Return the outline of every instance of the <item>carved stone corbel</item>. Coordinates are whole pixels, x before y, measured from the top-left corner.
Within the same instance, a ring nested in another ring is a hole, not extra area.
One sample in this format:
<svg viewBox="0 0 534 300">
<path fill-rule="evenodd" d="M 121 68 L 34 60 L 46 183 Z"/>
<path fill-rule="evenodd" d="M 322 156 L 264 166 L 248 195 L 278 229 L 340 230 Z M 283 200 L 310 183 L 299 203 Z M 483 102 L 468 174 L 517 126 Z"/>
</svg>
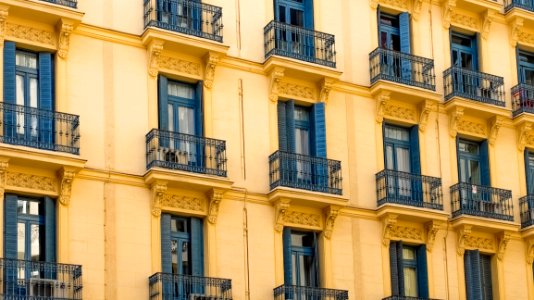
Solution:
<svg viewBox="0 0 534 300">
<path fill-rule="evenodd" d="M 389 247 L 390 242 L 391 238 L 391 232 L 392 228 L 396 225 L 397 221 L 398 215 L 392 214 L 388 214 L 383 220 L 383 235 L 382 242 L 385 247 Z"/>
<path fill-rule="evenodd" d="M 376 122 L 378 123 L 382 123 L 384 118 L 385 112 L 385 108 L 387 104 L 387 103 L 390 99 L 390 92 L 386 91 L 379 93 L 375 98 L 376 100 Z"/>
<path fill-rule="evenodd" d="M 421 112 L 419 120 L 419 131 L 423 133 L 426 129 L 426 127 L 428 123 L 429 116 L 431 112 L 437 110 L 437 104 L 434 102 L 430 100 L 426 100 L 422 103 L 421 108 Z"/>
<path fill-rule="evenodd" d="M 419 18 L 419 17 L 422 7 L 423 0 L 413 0 L 412 7 L 412 15 L 415 21 L 416 19 L 416 22 Z"/>
<path fill-rule="evenodd" d="M 167 190 L 167 182 L 161 181 L 156 181 L 151 185 L 152 199 L 152 205 L 151 212 L 154 217 L 160 217 L 161 213 L 162 206 L 162 202 L 164 194 Z"/>
<path fill-rule="evenodd" d="M 334 79 L 330 78 L 325 78 L 321 81 L 320 92 L 320 101 L 326 103 L 328 102 L 330 92 L 332 88 L 334 81 Z"/>
<path fill-rule="evenodd" d="M 326 209 L 325 213 L 326 217 L 325 216 L 326 221 L 325 223 L 324 234 L 327 239 L 331 238 L 336 219 L 338 215 L 341 208 L 342 207 L 331 205 Z"/>
<path fill-rule="evenodd" d="M 213 52 L 209 52 L 206 56 L 205 62 L 206 64 L 205 72 L 204 77 L 204 85 L 207 89 L 211 89 L 213 86 L 214 79 L 215 73 L 215 69 L 217 65 L 220 60 L 220 55 L 217 53 Z"/>
<path fill-rule="evenodd" d="M 377 9 L 378 7 L 379 1 L 377 0 L 370 0 L 369 3 L 370 7 L 373 9 Z"/>
<path fill-rule="evenodd" d="M 2 45 L 3 47 L 5 36 L 6 21 L 9 13 L 9 7 L 5 6 L 0 6 L 0 45 Z"/>
<path fill-rule="evenodd" d="M 62 19 L 58 22 L 58 26 L 57 24 L 59 34 L 58 35 L 58 49 L 57 53 L 60 58 L 65 59 L 67 58 L 69 49 L 70 41 L 70 36 L 74 28 L 74 25 L 70 22 L 63 19 Z"/>
<path fill-rule="evenodd" d="M 148 49 L 148 71 L 150 76 L 155 77 L 158 75 L 159 69 L 159 59 L 161 54 L 163 50 L 164 42 L 160 40 L 154 40 L 149 44 Z"/>
<path fill-rule="evenodd" d="M 458 131 L 458 124 L 463 116 L 464 114 L 464 109 L 462 108 L 458 108 L 458 106 L 455 110 L 450 113 L 449 120 L 449 130 L 450 136 L 455 139 Z"/>
<path fill-rule="evenodd" d="M 531 265 L 532 264 L 534 263 L 534 237 L 530 237 L 532 238 L 527 239 L 526 244 L 526 258 L 527 264 Z"/>
<path fill-rule="evenodd" d="M 437 234 L 444 224 L 444 222 L 436 221 L 432 221 L 428 223 L 427 223 L 425 227 L 427 233 L 426 250 L 430 252 L 432 251 L 434 243 L 436 239 Z"/>
<path fill-rule="evenodd" d="M 504 258 L 504 254 L 506 250 L 508 244 L 511 238 L 511 234 L 512 233 L 504 231 L 498 239 L 498 245 L 497 256 L 499 260 L 502 260 Z"/>
<path fill-rule="evenodd" d="M 492 23 L 495 18 L 495 16 L 496 12 L 492 10 L 488 9 L 483 15 L 483 19 L 481 31 L 481 35 L 484 40 L 486 40 L 489 34 L 491 26 Z"/>
<path fill-rule="evenodd" d="M 212 189 L 208 195 L 209 199 L 208 216 L 207 215 L 208 221 L 212 224 L 216 224 L 220 203 L 223 199 L 224 191 L 219 189 Z"/>
<path fill-rule="evenodd" d="M 0 158 L 0 196 L 3 198 L 5 191 L 6 184 L 7 170 L 9 166 L 9 162 L 8 164 L 9 159 L 7 158 Z"/>
<path fill-rule="evenodd" d="M 527 143 L 527 139 L 533 128 L 532 127 L 532 123 L 523 123 L 517 130 L 517 141 L 518 151 L 523 152 L 525 149 Z"/>
<path fill-rule="evenodd" d="M 458 238 L 457 253 L 459 256 L 463 256 L 465 251 L 465 241 L 467 237 L 471 235 L 472 230 L 472 226 L 470 225 L 463 225 L 457 232 Z"/>
<path fill-rule="evenodd" d="M 270 84 L 269 99 L 273 102 L 274 102 L 278 101 L 279 91 L 279 85 L 281 80 L 284 76 L 285 69 L 281 67 L 276 67 L 271 71 L 270 76 Z"/>
<path fill-rule="evenodd" d="M 59 202 L 64 206 L 68 206 L 70 201 L 71 196 L 71 192 L 73 180 L 76 174 L 76 171 L 68 169 L 63 168 L 63 169 L 59 171 L 58 177 L 60 178 L 60 187 Z"/>
<path fill-rule="evenodd" d="M 279 199 L 275 204 L 275 230 L 279 232 L 283 231 L 285 214 L 286 214 L 290 206 L 290 200 L 288 199 Z"/>
<path fill-rule="evenodd" d="M 504 120 L 503 118 L 499 116 L 495 116 L 488 124 L 490 129 L 488 140 L 489 140 L 490 145 L 494 145 L 498 136 L 498 133 L 503 124 Z"/>
<path fill-rule="evenodd" d="M 512 47 L 516 47 L 517 43 L 518 43 L 520 34 L 522 30 L 524 23 L 524 19 L 520 17 L 517 17 L 511 22 L 510 27 L 510 42 Z"/>
<path fill-rule="evenodd" d="M 445 0 L 443 3 L 443 9 L 442 7 L 443 14 L 442 18 L 443 22 L 443 26 L 446 30 L 450 28 L 451 20 L 452 13 L 456 6 L 456 0 Z"/>
</svg>

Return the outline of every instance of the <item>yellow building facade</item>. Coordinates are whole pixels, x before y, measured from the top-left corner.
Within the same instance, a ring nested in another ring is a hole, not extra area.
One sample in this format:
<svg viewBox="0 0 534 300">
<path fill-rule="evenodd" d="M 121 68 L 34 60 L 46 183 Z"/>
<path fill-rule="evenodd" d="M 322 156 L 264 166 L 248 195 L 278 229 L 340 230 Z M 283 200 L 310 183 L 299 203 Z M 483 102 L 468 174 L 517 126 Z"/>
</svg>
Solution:
<svg viewBox="0 0 534 300">
<path fill-rule="evenodd" d="M 50 299 L 361 299 L 534 299 L 534 132 L 534 5 L 531 1 L 451 0 L 336 0 L 205 0 L 112 0 L 0 0 L 1 88 L 0 190 L 4 193 L 0 216 L 4 237 L 0 239 L 2 296 Z"/>
</svg>

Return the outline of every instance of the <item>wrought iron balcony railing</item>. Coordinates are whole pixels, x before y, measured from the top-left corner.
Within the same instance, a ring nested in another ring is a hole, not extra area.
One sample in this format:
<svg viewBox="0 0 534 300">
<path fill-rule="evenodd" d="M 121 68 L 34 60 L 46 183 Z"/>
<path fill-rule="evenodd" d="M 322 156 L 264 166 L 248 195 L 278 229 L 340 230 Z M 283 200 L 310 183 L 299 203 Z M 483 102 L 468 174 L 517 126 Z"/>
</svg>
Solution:
<svg viewBox="0 0 534 300">
<path fill-rule="evenodd" d="M 283 186 L 288 187 L 341 195 L 342 189 L 341 162 L 324 158 L 309 156 L 281 151 L 277 151 L 269 156 L 269 166 L 270 188 L 273 189 L 279 186 Z"/>
<path fill-rule="evenodd" d="M 457 67 L 452 67 L 444 71 L 444 85 L 445 99 L 446 101 L 456 96 L 462 97 L 481 102 L 505 107 L 504 96 L 504 81 L 502 77 L 496 76 L 489 74 L 469 70 Z"/>
<path fill-rule="evenodd" d="M 40 0 L 42 1 L 56 4 L 72 8 L 77 8 L 77 0 Z"/>
<path fill-rule="evenodd" d="M 72 154 L 79 154 L 79 116 L 24 106 L 6 103 L 0 103 L 0 142 L 48 150 L 71 153 Z"/>
<path fill-rule="evenodd" d="M 442 210 L 443 208 L 443 200 L 441 178 L 432 177 L 391 170 L 383 170 L 376 174 L 377 196 L 377 205 L 380 206 L 387 203 L 399 204 L 417 207 L 421 207 Z"/>
<path fill-rule="evenodd" d="M 158 167 L 219 176 L 225 177 L 227 173 L 226 164 L 227 160 L 226 155 L 226 143 L 225 141 L 168 131 L 156 129 L 152 129 L 146 136 L 146 151 L 147 169 L 154 167 Z"/>
<path fill-rule="evenodd" d="M 348 291 L 344 290 L 329 289 L 313 287 L 301 286 L 285 285 L 281 285 L 273 290 L 274 296 L 274 300 L 285 300 L 302 299 L 325 300 L 348 300 Z"/>
<path fill-rule="evenodd" d="M 430 59 L 400 52 L 381 48 L 378 48 L 369 54 L 371 83 L 372 84 L 379 80 L 385 80 L 431 90 L 435 90 L 435 84 L 434 61 Z"/>
<path fill-rule="evenodd" d="M 222 20 L 222 8 L 215 6 L 191 0 L 144 0 L 144 20 L 145 28 L 152 26 L 176 32 L 208 39 L 219 42 L 223 41 L 222 31 L 223 27 Z"/>
<path fill-rule="evenodd" d="M 519 8 L 529 11 L 534 12 L 534 3 L 530 0 L 504 0 L 504 7 L 505 13 L 512 9 L 516 7 Z"/>
<path fill-rule="evenodd" d="M 529 226 L 534 225 L 534 195 L 529 195 L 519 198 L 520 212 L 521 226 L 524 228 Z"/>
<path fill-rule="evenodd" d="M 149 294 L 150 300 L 169 300 L 182 299 L 186 300 L 195 299 L 201 300 L 205 299 L 232 300 L 232 285 L 230 279 L 225 279 L 174 274 L 166 273 L 156 273 L 149 278 Z"/>
<path fill-rule="evenodd" d="M 0 299 L 11 299 L 30 300 L 34 299 L 53 300 L 77 300 L 82 299 L 82 267 L 79 265 L 73 265 L 54 263 L 29 261 L 0 258 L 0 292 Z"/>
<path fill-rule="evenodd" d="M 334 68 L 336 67 L 336 62 L 335 39 L 334 35 L 303 28 L 276 21 L 272 21 L 264 27 L 264 39 L 265 57 L 266 59 L 272 55 L 278 55 L 318 64 Z"/>
<path fill-rule="evenodd" d="M 452 215 L 453 218 L 461 215 L 470 215 L 509 221 L 513 221 L 513 210 L 512 195 L 511 191 L 497 188 L 466 183 L 459 183 L 451 186 L 451 193 Z"/>
<path fill-rule="evenodd" d="M 534 86 L 522 83 L 515 86 L 511 89 L 512 97 L 512 109 L 514 117 L 524 112 L 534 114 Z"/>
<path fill-rule="evenodd" d="M 384 300 L 438 300 L 440 299 L 426 298 L 419 297 L 401 296 L 391 296 L 381 299 Z"/>
</svg>

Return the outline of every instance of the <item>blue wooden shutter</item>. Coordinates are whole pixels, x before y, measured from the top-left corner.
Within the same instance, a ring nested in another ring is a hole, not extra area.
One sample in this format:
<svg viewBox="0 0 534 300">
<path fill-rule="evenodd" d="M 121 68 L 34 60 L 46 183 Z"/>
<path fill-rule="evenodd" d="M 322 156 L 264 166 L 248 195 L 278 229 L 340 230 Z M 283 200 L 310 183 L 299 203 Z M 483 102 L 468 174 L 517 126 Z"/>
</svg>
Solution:
<svg viewBox="0 0 534 300">
<path fill-rule="evenodd" d="M 304 27 L 307 29 L 313 30 L 314 28 L 314 13 L 313 0 L 304 0 Z"/>
<path fill-rule="evenodd" d="M 417 125 L 410 127 L 410 153 L 411 169 L 411 173 L 419 175 L 421 175 L 420 156 L 419 133 L 418 127 Z"/>
<path fill-rule="evenodd" d="M 279 150 L 282 151 L 288 151 L 287 129 L 286 120 L 286 103 L 284 102 L 278 102 L 277 108 L 278 118 L 278 124 L 279 146 Z"/>
<path fill-rule="evenodd" d="M 204 276 L 204 254 L 203 231 L 202 220 L 197 218 L 190 218 L 191 228 L 191 241 L 190 246 L 191 244 L 192 276 Z"/>
<path fill-rule="evenodd" d="M 314 231 L 313 233 L 314 247 L 313 251 L 314 251 L 313 265 L 312 272 L 313 272 L 312 277 L 312 286 L 315 287 L 320 287 L 320 268 L 319 261 L 320 255 L 319 257 L 318 246 L 317 235 Z"/>
<path fill-rule="evenodd" d="M 488 148 L 488 144 L 487 140 L 484 140 L 484 141 L 480 143 L 480 162 L 481 180 L 481 184 L 486 186 L 490 186 L 491 185 L 490 178 L 490 168 L 489 161 Z"/>
<path fill-rule="evenodd" d="M 377 20 L 378 38 L 378 46 L 380 49 L 382 45 L 381 44 L 381 9 L 380 4 L 377 8 Z"/>
<path fill-rule="evenodd" d="M 14 42 L 10 42 L 6 41 L 4 44 L 4 76 L 3 80 L 4 86 L 4 100 L 3 98 L 4 103 L 15 104 L 16 102 L 16 46 Z M 4 106 L 4 134 L 3 132 L 5 138 L 13 138 L 16 134 L 16 122 L 15 115 L 13 112 L 13 108 L 9 106 Z"/>
<path fill-rule="evenodd" d="M 53 96 L 53 86 L 52 57 L 51 53 L 39 53 L 38 62 L 39 60 L 39 108 L 45 110 L 54 111 Z M 53 150 L 54 147 L 53 142 L 53 124 L 54 116 L 45 114 L 39 117 L 39 138 L 41 147 L 47 149 Z"/>
<path fill-rule="evenodd" d="M 400 288 L 399 283 L 401 280 L 399 277 L 399 271 L 398 250 L 398 246 L 399 242 L 395 242 L 391 241 L 390 244 L 389 250 L 390 258 L 390 268 L 391 288 L 391 292 L 393 296 L 400 296 Z M 401 256 L 402 254 L 402 247 L 401 249 Z"/>
<path fill-rule="evenodd" d="M 523 74 L 520 59 L 520 55 L 519 48 L 520 47 L 516 46 L 516 64 L 517 72 L 518 78 L 517 76 L 518 84 L 525 82 L 523 76 Z"/>
<path fill-rule="evenodd" d="M 283 249 L 284 271 L 284 284 L 287 285 L 293 285 L 293 277 L 292 279 L 293 271 L 292 261 L 291 244 L 291 229 L 286 227 L 284 227 L 283 232 Z"/>
<path fill-rule="evenodd" d="M 325 110 L 325 103 L 318 103 L 312 106 L 312 116 L 314 136 L 313 139 L 314 143 L 313 148 L 313 152 L 314 156 L 323 158 L 327 158 L 326 137 Z"/>
<path fill-rule="evenodd" d="M 397 255 L 398 279 L 399 295 L 403 296 L 405 295 L 404 276 L 404 272 L 403 251 L 403 245 L 402 241 L 398 241 L 396 244 L 397 249 L 396 253 Z"/>
<path fill-rule="evenodd" d="M 473 71 L 479 71 L 478 52 L 479 54 L 478 44 L 480 40 L 480 34 L 478 33 L 476 33 L 474 38 L 473 39 L 472 50 L 473 48 Z"/>
<path fill-rule="evenodd" d="M 18 197 L 15 195 L 9 194 L 5 194 L 5 198 L 4 217 L 4 257 L 11 259 L 17 259 L 17 219 Z"/>
<path fill-rule="evenodd" d="M 417 274 L 418 288 L 419 298 L 428 298 L 429 295 L 428 286 L 427 263 L 426 246 L 422 245 L 417 248 Z"/>
<path fill-rule="evenodd" d="M 530 157 L 534 156 L 533 155 L 529 150 L 525 149 L 524 154 L 525 167 L 526 179 L 527 191 L 527 195 L 534 195 L 534 166 L 530 164 Z"/>
<path fill-rule="evenodd" d="M 481 281 L 480 266 L 480 254 L 478 250 L 466 250 L 464 256 L 465 281 L 466 289 L 466 300 L 478 300 L 482 299 Z"/>
<path fill-rule="evenodd" d="M 410 54 L 411 52 L 410 24 L 410 17 L 409 13 L 404 12 L 399 15 L 399 21 L 400 43 L 400 48 L 402 53 Z M 408 59 L 401 59 L 401 75 L 403 80 L 407 81 L 411 81 L 412 69 L 411 61 Z"/>
<path fill-rule="evenodd" d="M 161 214 L 161 250 L 162 268 L 162 272 L 167 273 L 172 273 L 172 266 L 171 243 L 171 216 L 168 214 Z"/>
<path fill-rule="evenodd" d="M 159 117 L 159 129 L 164 130 L 169 130 L 168 111 L 168 79 L 164 76 L 160 75 L 159 78 L 158 95 Z"/>
<path fill-rule="evenodd" d="M 49 197 L 45 197 L 44 200 L 45 222 L 45 262 L 56 262 L 56 206 L 55 201 Z"/>
<path fill-rule="evenodd" d="M 296 149 L 296 144 L 295 146 L 296 141 L 295 136 L 295 121 L 294 117 L 295 105 L 294 100 L 290 100 L 286 102 L 286 120 L 287 140 L 288 152 L 293 153 L 295 153 Z"/>
<path fill-rule="evenodd" d="M 203 81 L 199 81 L 196 86 L 195 99 L 196 103 L 195 112 L 195 121 L 196 135 L 201 136 L 201 138 L 204 134 L 203 129 Z"/>
<path fill-rule="evenodd" d="M 461 164 L 460 150 L 459 147 L 460 139 L 457 135 L 456 137 L 456 146 L 457 164 L 458 178 L 458 182 L 464 182 L 462 181 Z"/>
<path fill-rule="evenodd" d="M 482 283 L 481 290 L 483 297 L 482 299 L 493 299 L 492 283 L 491 268 L 491 256 L 489 255 L 480 255 L 481 282 Z"/>
</svg>

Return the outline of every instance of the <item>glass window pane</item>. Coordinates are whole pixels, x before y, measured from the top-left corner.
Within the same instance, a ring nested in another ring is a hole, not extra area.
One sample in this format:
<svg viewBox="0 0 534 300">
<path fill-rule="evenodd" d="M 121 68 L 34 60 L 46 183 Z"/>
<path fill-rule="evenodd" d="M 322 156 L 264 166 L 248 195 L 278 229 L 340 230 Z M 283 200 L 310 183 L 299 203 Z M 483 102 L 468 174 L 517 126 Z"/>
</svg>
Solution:
<svg viewBox="0 0 534 300">
<path fill-rule="evenodd" d="M 40 202 L 34 201 L 27 201 L 29 207 L 29 211 L 28 213 L 32 215 L 39 215 L 39 210 Z"/>
<path fill-rule="evenodd" d="M 299 266 L 300 278 L 299 285 L 304 286 L 311 286 L 311 278 L 313 259 L 311 255 L 299 255 Z"/>
<path fill-rule="evenodd" d="M 392 47 L 391 49 L 396 51 L 400 51 L 400 36 L 398 35 L 393 34 L 391 35 L 392 43 Z"/>
<path fill-rule="evenodd" d="M 174 122 L 174 108 L 172 104 L 168 104 L 168 130 L 171 131 L 175 131 Z"/>
<path fill-rule="evenodd" d="M 416 297 L 418 296 L 417 285 L 417 273 L 415 268 L 405 267 L 404 270 L 404 280 L 405 292 L 405 296 L 412 297 Z"/>
<path fill-rule="evenodd" d="M 18 223 L 17 228 L 17 258 L 21 260 L 25 260 L 26 259 L 25 254 L 25 248 L 26 242 L 25 244 L 26 237 L 26 233 L 25 229 L 26 229 L 25 223 Z"/>
<path fill-rule="evenodd" d="M 397 147 L 396 150 L 397 167 L 397 171 L 408 172 L 410 172 L 410 154 L 409 149 L 405 148 Z"/>
<path fill-rule="evenodd" d="M 194 89 L 192 85 L 186 83 L 176 82 L 168 82 L 168 94 L 169 96 L 173 96 L 190 99 L 194 99 Z"/>
<path fill-rule="evenodd" d="M 190 134 L 193 135 L 195 134 L 194 109 L 186 107 L 180 106 L 178 108 L 178 132 L 186 134 Z"/>
<path fill-rule="evenodd" d="M 380 37 L 380 43 L 381 47 L 387 49 L 389 48 L 387 42 L 387 33 L 385 32 L 381 32 Z"/>
<path fill-rule="evenodd" d="M 461 54 L 461 67 L 466 69 L 473 70 L 474 70 L 473 62 L 473 58 L 471 54 L 463 52 Z"/>
<path fill-rule="evenodd" d="M 481 184 L 480 177 L 479 161 L 470 160 L 469 163 L 469 172 L 470 178 L 469 182 L 473 184 Z"/>
<path fill-rule="evenodd" d="M 294 253 L 293 252 L 291 256 L 292 264 L 292 283 L 293 285 L 297 285 L 297 263 L 296 254 Z"/>
<path fill-rule="evenodd" d="M 304 26 L 303 13 L 303 11 L 301 10 L 294 9 L 290 9 L 290 16 L 291 20 L 290 24 L 293 25 L 297 26 L 302 27 Z"/>
<path fill-rule="evenodd" d="M 296 232 L 292 232 L 291 235 L 291 246 L 302 247 L 314 247 L 314 237 L 313 233 Z"/>
<path fill-rule="evenodd" d="M 183 242 L 182 243 L 181 258 L 182 268 L 182 274 L 189 274 L 189 243 L 185 241 Z"/>
<path fill-rule="evenodd" d="M 31 253 L 31 260 L 34 261 L 40 261 L 40 226 L 36 224 L 32 224 L 31 227 L 31 239 L 30 243 Z"/>
<path fill-rule="evenodd" d="M 411 248 L 407 247 L 403 247 L 403 259 L 406 260 L 415 260 L 416 258 L 415 250 Z"/>
<path fill-rule="evenodd" d="M 386 168 L 392 170 L 395 168 L 394 165 L 393 151 L 393 147 L 390 145 L 386 145 Z"/>
<path fill-rule="evenodd" d="M 27 202 L 24 200 L 18 200 L 17 205 L 17 210 L 18 214 L 26 214 L 27 212 Z"/>
<path fill-rule="evenodd" d="M 177 254 L 178 242 L 175 240 L 171 240 L 171 250 L 170 248 L 171 254 L 171 258 L 172 264 L 171 262 L 172 268 L 172 272 L 173 274 L 177 274 L 179 270 L 178 269 L 178 258 Z"/>
<path fill-rule="evenodd" d="M 175 218 L 171 219 L 171 231 L 176 232 L 187 232 L 187 224 L 186 220 L 180 219 L 173 219 Z"/>
<path fill-rule="evenodd" d="M 19 105 L 24 105 L 25 93 L 24 80 L 24 76 L 18 75 L 16 77 L 16 104 Z"/>
<path fill-rule="evenodd" d="M 19 66 L 27 68 L 36 69 L 37 69 L 37 55 L 33 53 L 23 52 L 17 51 L 16 56 L 16 65 Z"/>
<path fill-rule="evenodd" d="M 36 78 L 30 78 L 30 101 L 29 106 L 37 108 L 38 106 L 38 83 L 38 79 Z"/>
<path fill-rule="evenodd" d="M 297 128 L 296 131 L 295 138 L 296 136 L 295 152 L 298 154 L 306 155 L 310 155 L 309 142 L 309 131 L 304 129 L 301 129 Z"/>
</svg>

